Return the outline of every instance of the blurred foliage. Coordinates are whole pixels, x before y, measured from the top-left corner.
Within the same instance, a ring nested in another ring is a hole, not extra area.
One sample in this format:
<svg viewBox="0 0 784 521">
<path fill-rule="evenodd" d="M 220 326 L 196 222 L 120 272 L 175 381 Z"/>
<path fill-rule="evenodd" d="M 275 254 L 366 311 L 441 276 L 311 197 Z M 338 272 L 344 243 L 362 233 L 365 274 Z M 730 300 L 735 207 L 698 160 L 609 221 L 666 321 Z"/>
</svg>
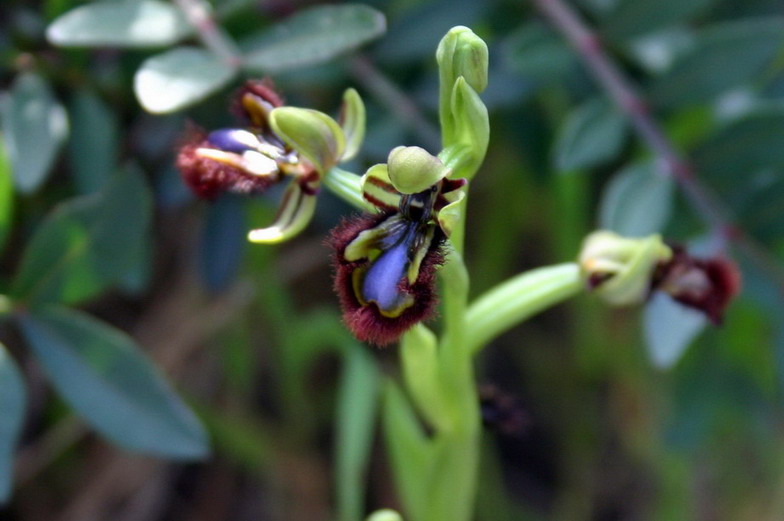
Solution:
<svg viewBox="0 0 784 521">
<path fill-rule="evenodd" d="M 227 197 L 210 206 L 191 200 L 173 170 L 173 154 L 189 119 L 209 129 L 227 126 L 226 99 L 244 78 L 268 73 L 291 104 L 331 111 L 346 87 L 357 87 L 368 108 L 367 140 L 351 166 L 361 172 L 400 144 L 433 147 L 439 89 L 434 50 L 443 33 L 456 24 L 470 26 L 489 44 L 491 63 L 487 100 L 492 133 L 486 162 L 474 182 L 465 248 L 475 296 L 522 270 L 575 259 L 582 237 L 599 225 L 635 235 L 656 231 L 681 242 L 703 240 L 708 229 L 670 181 L 657 173 L 658 164 L 564 40 L 530 4 L 503 0 L 374 0 L 353 11 L 313 3 L 235 0 L 215 4 L 220 26 L 253 59 L 244 67 L 229 67 L 204 48 L 175 4 L 148 0 L 101 3 L 122 28 L 133 15 L 142 29 L 128 36 L 113 24 L 93 22 L 97 2 L 5 0 L 0 7 L 0 240 L 4 243 L 0 271 L 3 344 L 0 356 L 0 468 L 16 455 L 16 491 L 0 518 L 16 520 L 357 519 L 376 508 L 398 507 L 383 453 L 374 442 L 376 395 L 397 366 L 395 349 L 379 352 L 358 346 L 340 324 L 322 237 L 349 209 L 331 195 L 322 196 L 307 234 L 284 246 L 249 245 L 244 230 L 270 222 L 279 191 L 249 201 Z M 499 338 L 481 354 L 480 378 L 518 396 L 526 412 L 526 430 L 517 434 L 486 432 L 477 520 L 776 520 L 784 507 L 784 416 L 784 305 L 781 275 L 784 249 L 784 25 L 779 2 L 771 0 L 574 0 L 574 4 L 597 31 L 608 53 L 637 84 L 675 145 L 694 163 L 697 177 L 720 194 L 732 222 L 773 256 L 772 267 L 733 251 L 743 270 L 744 290 L 719 329 L 702 332 L 680 358 L 663 347 L 649 356 L 643 339 L 653 330 L 682 336 L 697 326 L 669 309 L 609 310 L 587 296 L 536 317 Z M 148 356 L 170 376 L 209 431 L 213 454 L 197 464 L 154 461 L 119 451 L 74 424 L 72 408 L 91 426 L 124 447 L 177 457 L 195 457 L 207 451 L 203 429 L 149 361 Z M 0 474 L 0 500 L 11 492 L 6 471 Z M 326 13 L 324 30 L 302 30 Z M 185 75 L 188 90 L 166 83 Z M 306 42 L 291 46 L 283 37 L 292 33 Z M 393 428 L 404 432 L 412 419 L 403 417 Z M 49 380 L 69 407 L 50 395 Z M 94 11 L 76 21 L 73 8 Z"/>
</svg>

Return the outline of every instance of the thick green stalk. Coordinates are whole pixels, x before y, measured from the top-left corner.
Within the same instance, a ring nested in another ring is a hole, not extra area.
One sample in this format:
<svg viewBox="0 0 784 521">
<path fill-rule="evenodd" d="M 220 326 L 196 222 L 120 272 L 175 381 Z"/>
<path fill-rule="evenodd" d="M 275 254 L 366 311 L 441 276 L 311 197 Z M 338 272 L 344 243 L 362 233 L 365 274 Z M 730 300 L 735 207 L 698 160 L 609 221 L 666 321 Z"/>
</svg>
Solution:
<svg viewBox="0 0 784 521">
<path fill-rule="evenodd" d="M 535 269 L 516 276 L 496 286 L 474 301 L 466 313 L 466 321 L 470 326 L 467 331 L 466 345 L 471 353 L 476 353 L 495 337 L 531 316 L 575 295 L 585 287 L 581 278 L 579 266 L 575 263 L 565 263 L 557 265 Z"/>
<path fill-rule="evenodd" d="M 374 207 L 364 200 L 360 186 L 361 177 L 351 172 L 346 171 L 337 167 L 333 167 L 326 172 L 323 181 L 324 185 L 333 193 L 357 209 L 367 211 L 373 211 Z"/>
</svg>

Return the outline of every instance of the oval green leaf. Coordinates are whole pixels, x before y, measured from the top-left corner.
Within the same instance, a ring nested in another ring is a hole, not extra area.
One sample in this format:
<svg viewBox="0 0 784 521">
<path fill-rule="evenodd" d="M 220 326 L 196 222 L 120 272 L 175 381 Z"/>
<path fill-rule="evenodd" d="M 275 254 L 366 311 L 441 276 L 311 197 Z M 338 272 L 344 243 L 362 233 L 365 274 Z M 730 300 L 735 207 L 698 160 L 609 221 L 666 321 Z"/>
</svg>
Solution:
<svg viewBox="0 0 784 521">
<path fill-rule="evenodd" d="M 707 320 L 701 312 L 684 306 L 674 301 L 666 294 L 659 292 L 654 292 L 645 307 L 643 323 L 645 340 L 649 357 L 655 366 L 664 369 L 669 368 L 676 364 L 693 340 L 707 326 Z"/>
<path fill-rule="evenodd" d="M 660 0 L 653 2 L 649 0 L 620 0 L 602 23 L 602 33 L 613 39 L 624 39 L 648 33 L 660 28 L 665 27 L 690 18 L 707 9 L 716 0 Z"/>
<path fill-rule="evenodd" d="M 558 136 L 555 146 L 555 164 L 557 170 L 562 171 L 590 168 L 613 159 L 620 151 L 623 145 L 627 128 L 624 115 L 605 99 L 593 99 L 575 110 L 569 115 Z"/>
<path fill-rule="evenodd" d="M 95 94 L 85 90 L 79 90 L 74 96 L 70 106 L 72 129 L 67 148 L 70 170 L 73 174 L 77 190 L 81 193 L 92 193 L 98 191 L 116 170 L 119 139 L 118 119 L 108 105 Z"/>
<path fill-rule="evenodd" d="M 134 78 L 134 91 L 140 103 L 147 111 L 157 114 L 173 112 L 197 103 L 224 86 L 235 76 L 236 69 L 212 53 L 198 48 L 179 47 L 146 59 L 137 71 Z"/>
<path fill-rule="evenodd" d="M 720 178 L 734 184 L 738 179 L 768 168 L 784 167 L 784 110 L 778 109 L 752 113 L 720 129 L 694 151 L 693 157 L 699 171 L 716 178 Z"/>
<path fill-rule="evenodd" d="M 24 422 L 26 403 L 26 389 L 20 372 L 15 363 L 1 343 L 0 345 L 0 409 L 1 413 L 0 418 L 0 504 L 6 503 L 12 492 L 13 457 Z"/>
<path fill-rule="evenodd" d="M 673 181 L 662 173 L 658 172 L 654 162 L 646 162 L 628 166 L 612 178 L 605 189 L 601 199 L 599 211 L 600 228 L 613 231 L 625 237 L 644 237 L 662 230 L 670 216 L 674 189 Z"/>
<path fill-rule="evenodd" d="M 747 19 L 713 25 L 697 34 L 694 46 L 674 63 L 671 69 L 656 80 L 650 88 L 650 100 L 656 105 L 669 107 L 704 102 L 730 89 L 753 81 L 777 55 L 784 43 L 783 18 L 768 17 L 763 19 Z"/>
<path fill-rule="evenodd" d="M 82 46 L 148 47 L 171 45 L 188 35 L 192 30 L 180 11 L 172 4 L 154 0 L 123 0 L 98 2 L 76 7 L 57 18 L 47 29 L 47 38 L 51 44 L 65 47 Z"/>
<path fill-rule="evenodd" d="M 67 403 L 89 424 L 104 436 L 126 449 L 179 459 L 205 458 L 209 451 L 206 433 L 197 419 L 171 388 L 165 379 L 143 354 L 133 340 L 124 333 L 81 312 L 64 308 L 50 308 L 17 317 L 25 338 L 50 380 Z"/>
<path fill-rule="evenodd" d="M 140 259 L 139 252 L 143 249 L 148 231 L 152 203 L 150 192 L 140 171 L 131 171 L 115 176 L 100 193 L 73 199 L 57 207 L 38 228 L 25 249 L 19 269 L 14 278 L 10 293 L 14 300 L 32 306 L 55 302 L 78 302 L 96 295 L 110 285 L 119 281 Z"/>
<path fill-rule="evenodd" d="M 2 126 L 5 136 L 7 151 L 12 167 L 15 184 L 18 190 L 24 193 L 32 193 L 44 182 L 52 167 L 62 144 L 68 133 L 68 123 L 66 113 L 62 106 L 56 101 L 49 85 L 42 77 L 34 73 L 24 73 L 17 77 L 6 101 L 2 106 Z"/>
<path fill-rule="evenodd" d="M 387 29 L 384 15 L 371 7 L 359 4 L 341 5 L 319 6 L 303 10 L 271 28 L 242 42 L 241 46 L 245 53 L 245 66 L 254 70 L 260 70 L 267 73 L 302 67 L 324 62 L 380 36 Z"/>
</svg>

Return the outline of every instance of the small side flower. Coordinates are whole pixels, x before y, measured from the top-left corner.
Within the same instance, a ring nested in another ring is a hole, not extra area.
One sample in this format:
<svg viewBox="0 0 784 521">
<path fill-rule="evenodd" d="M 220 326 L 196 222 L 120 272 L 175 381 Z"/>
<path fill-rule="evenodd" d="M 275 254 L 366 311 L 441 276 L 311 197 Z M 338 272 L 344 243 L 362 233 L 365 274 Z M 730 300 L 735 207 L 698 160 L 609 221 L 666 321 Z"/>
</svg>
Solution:
<svg viewBox="0 0 784 521">
<path fill-rule="evenodd" d="M 733 298 L 739 293 L 741 285 L 740 272 L 732 261 L 723 257 L 699 258 L 689 255 L 683 247 L 666 245 L 658 235 L 641 238 L 626 238 L 607 231 L 597 231 L 588 236 L 584 242 L 579 261 L 586 285 L 611 305 L 624 305 L 645 302 L 655 290 L 663 292 L 682 305 L 701 311 L 716 325 L 721 324 L 725 310 Z"/>
</svg>

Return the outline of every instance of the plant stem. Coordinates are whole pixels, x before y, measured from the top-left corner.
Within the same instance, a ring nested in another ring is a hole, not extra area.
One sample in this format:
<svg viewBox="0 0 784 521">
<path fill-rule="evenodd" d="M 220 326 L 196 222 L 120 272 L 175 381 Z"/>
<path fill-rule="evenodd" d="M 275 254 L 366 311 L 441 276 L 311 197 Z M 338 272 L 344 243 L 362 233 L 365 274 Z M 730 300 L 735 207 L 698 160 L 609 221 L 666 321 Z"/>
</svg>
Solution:
<svg viewBox="0 0 784 521">
<path fill-rule="evenodd" d="M 364 200 L 360 186 L 361 177 L 351 172 L 346 171 L 337 167 L 333 167 L 327 171 L 323 181 L 325 186 L 334 194 L 342 199 L 349 204 L 357 209 L 365 211 L 374 211 L 374 207 Z"/>
<path fill-rule="evenodd" d="M 243 61 L 241 53 L 232 39 L 215 21 L 211 13 L 211 6 L 202 0 L 174 0 L 175 4 L 179 7 L 190 24 L 195 28 L 202 43 L 227 64 L 233 68 L 239 68 Z"/>
<path fill-rule="evenodd" d="M 580 18 L 574 9 L 562 0 L 533 0 L 537 7 L 573 46 L 589 71 L 629 120 L 640 138 L 659 159 L 665 167 L 663 173 L 675 181 L 695 210 L 722 244 L 732 242 L 761 269 L 777 280 L 779 286 L 784 288 L 784 269 L 770 253 L 736 225 L 730 209 L 717 195 L 714 191 L 697 177 L 693 167 L 676 149 L 652 115 L 649 106 L 624 74 L 603 49 L 600 39 Z"/>
<path fill-rule="evenodd" d="M 488 342 L 507 329 L 546 309 L 579 293 L 585 286 L 580 274 L 579 266 L 573 262 L 552 266 L 544 267 L 525 272 L 505 281 L 475 300 L 467 311 L 466 318 L 471 327 L 467 334 L 468 349 L 473 353 L 480 351 Z"/>
</svg>

